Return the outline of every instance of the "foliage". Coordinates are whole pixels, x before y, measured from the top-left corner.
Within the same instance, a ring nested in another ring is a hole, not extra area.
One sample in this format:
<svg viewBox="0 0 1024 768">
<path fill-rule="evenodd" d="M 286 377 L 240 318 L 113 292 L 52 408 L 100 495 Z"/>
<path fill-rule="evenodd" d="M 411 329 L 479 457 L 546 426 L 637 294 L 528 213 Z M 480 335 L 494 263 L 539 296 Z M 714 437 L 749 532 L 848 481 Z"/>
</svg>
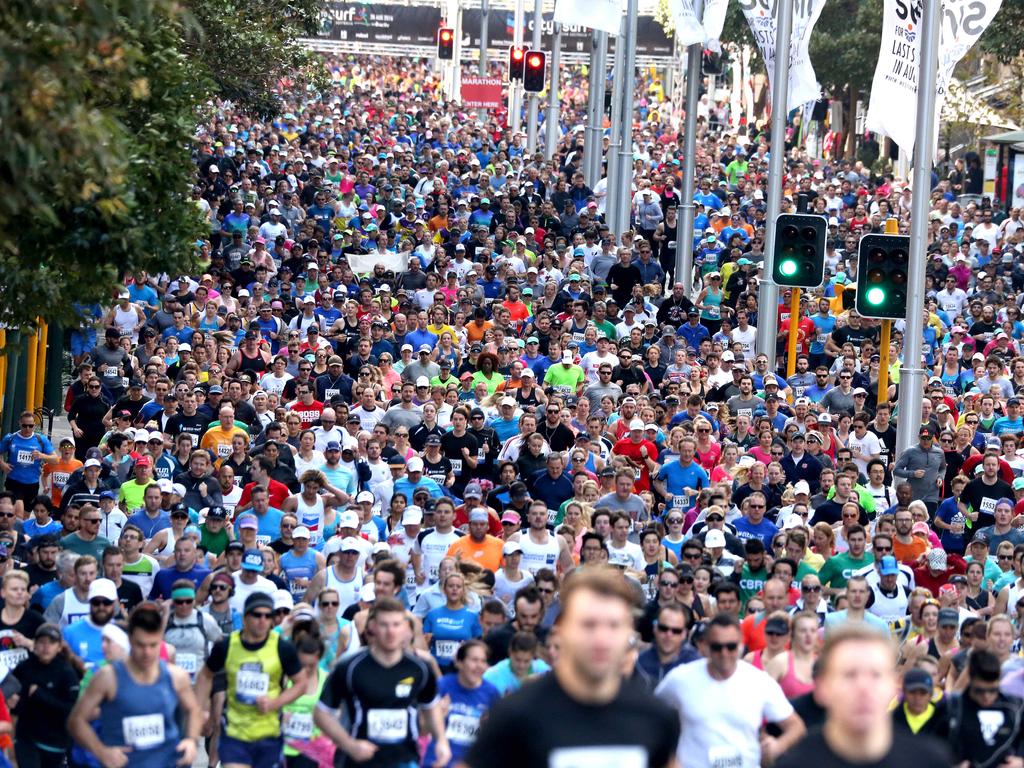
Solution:
<svg viewBox="0 0 1024 768">
<path fill-rule="evenodd" d="M 992 22 L 985 31 L 980 39 L 979 44 L 984 51 L 994 55 L 1004 64 L 1009 63 L 1024 54 L 1024 38 L 1021 34 L 1021 30 L 1024 26 L 1024 0 L 1003 0 L 1000 9 Z"/>
<path fill-rule="evenodd" d="M 73 324 L 73 302 L 109 301 L 113 287 L 125 271 L 181 272 L 193 267 L 195 239 L 209 233 L 189 195 L 193 172 L 192 139 L 206 106 L 214 96 L 229 97 L 244 111 L 262 113 L 272 105 L 271 90 L 291 67 L 305 61 L 294 40 L 314 24 L 319 0 L 188 0 L 185 6 L 174 0 L 8 0 L 0 8 L 0 141 L 6 149 L 0 158 L 0 176 L 6 191 L 0 198 L 0 227 L 7 237 L 0 243 L 0 321 L 10 326 L 31 326 L 37 317 Z"/>
</svg>

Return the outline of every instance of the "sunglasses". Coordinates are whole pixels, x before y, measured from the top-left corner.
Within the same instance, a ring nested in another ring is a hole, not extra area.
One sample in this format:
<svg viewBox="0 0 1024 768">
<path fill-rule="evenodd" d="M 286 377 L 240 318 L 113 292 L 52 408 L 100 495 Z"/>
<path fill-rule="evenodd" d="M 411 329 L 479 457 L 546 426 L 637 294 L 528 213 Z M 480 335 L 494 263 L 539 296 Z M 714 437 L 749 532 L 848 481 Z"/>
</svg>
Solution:
<svg viewBox="0 0 1024 768">
<path fill-rule="evenodd" d="M 804 592 L 815 593 L 819 593 L 822 591 L 822 587 L 819 584 L 814 586 L 801 586 L 801 591 Z"/>
<path fill-rule="evenodd" d="M 108 607 L 113 605 L 113 601 L 108 599 L 98 598 L 90 600 L 90 605 L 94 606 L 103 607 Z"/>
<path fill-rule="evenodd" d="M 667 521 L 668 524 L 679 524 L 683 523 L 683 519 L 681 518 L 669 518 Z"/>
<path fill-rule="evenodd" d="M 670 633 L 678 636 L 684 634 L 686 628 L 678 627 L 672 627 L 664 626 L 659 624 L 656 628 L 660 632 Z"/>
<path fill-rule="evenodd" d="M 736 652 L 739 646 L 739 642 L 717 643 L 712 642 L 708 643 L 709 649 L 712 653 L 732 652 Z"/>
<path fill-rule="evenodd" d="M 269 612 L 264 612 L 253 612 L 248 615 L 255 619 L 262 620 L 269 620 L 273 618 L 273 614 Z"/>
<path fill-rule="evenodd" d="M 173 601 L 175 605 L 188 605 L 194 603 L 194 599 L 189 598 L 187 599 L 174 599 Z"/>
<path fill-rule="evenodd" d="M 88 523 L 92 524 L 93 523 L 98 524 L 101 522 L 100 518 L 80 518 L 80 523 Z M 9 514 L 5 514 L 4 517 L 13 516 Z"/>
<path fill-rule="evenodd" d="M 210 586 L 210 591 L 229 591 L 230 587 L 224 584 L 215 584 Z"/>
<path fill-rule="evenodd" d="M 320 607 L 338 607 L 341 603 L 338 601 L 320 601 Z"/>
</svg>

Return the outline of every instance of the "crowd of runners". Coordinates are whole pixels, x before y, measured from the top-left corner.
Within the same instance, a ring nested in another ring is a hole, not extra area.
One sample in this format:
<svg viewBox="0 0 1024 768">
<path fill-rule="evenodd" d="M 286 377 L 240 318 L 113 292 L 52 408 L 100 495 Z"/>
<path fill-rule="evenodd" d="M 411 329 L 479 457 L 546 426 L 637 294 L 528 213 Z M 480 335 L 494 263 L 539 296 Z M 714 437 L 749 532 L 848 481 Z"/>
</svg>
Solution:
<svg viewBox="0 0 1024 768">
<path fill-rule="evenodd" d="M 29 411 L 0 443 L 0 597 L 0 748 L 21 768 L 208 765 L 235 768 L 452 765 L 581 768 L 903 765 L 1021 766 L 1024 681 L 1024 420 L 1024 270 L 1020 213 L 957 197 L 967 180 L 960 165 L 932 180 L 924 341 L 930 378 L 912 449 L 895 452 L 902 321 L 894 327 L 888 390 L 879 392 L 879 325 L 851 310 L 858 241 L 893 217 L 907 230 L 911 192 L 902 182 L 846 160 L 811 158 L 798 143 L 786 155 L 785 208 L 828 217 L 826 283 L 801 297 L 796 374 L 786 376 L 787 291 L 778 307 L 760 307 L 769 144 L 763 129 L 716 106 L 699 116 L 694 275 L 674 274 L 683 138 L 670 122 L 659 80 L 642 71 L 633 142 L 634 190 L 629 232 L 607 230 L 605 180 L 589 188 L 581 171 L 586 79 L 567 69 L 561 135 L 553 160 L 525 151 L 526 135 L 503 128 L 503 118 L 444 102 L 428 62 L 349 57 L 328 60 L 334 87 L 316 98 L 285 96 L 287 112 L 265 123 L 222 109 L 197 133 L 193 198 L 210 222 L 195 274 L 129 274 L 107 307 L 80 306 L 82 324 L 69 334 L 75 374 L 64 403 L 72 435 L 50 441 Z M 754 351 L 762 309 L 780 319 L 776 356 Z"/>
</svg>

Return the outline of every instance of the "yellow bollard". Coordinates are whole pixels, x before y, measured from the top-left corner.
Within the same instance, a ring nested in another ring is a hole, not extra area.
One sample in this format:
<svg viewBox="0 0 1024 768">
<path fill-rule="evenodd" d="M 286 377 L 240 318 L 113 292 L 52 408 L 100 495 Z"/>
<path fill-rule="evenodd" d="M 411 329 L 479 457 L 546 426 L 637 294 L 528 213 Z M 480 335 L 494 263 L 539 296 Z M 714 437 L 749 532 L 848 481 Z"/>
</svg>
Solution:
<svg viewBox="0 0 1024 768">
<path fill-rule="evenodd" d="M 37 361 L 35 387 L 33 400 L 34 408 L 40 408 L 43 404 L 43 398 L 46 369 L 46 365 L 48 341 L 48 324 L 44 321 L 40 320 L 39 327 L 39 337 L 37 355 Z"/>
<path fill-rule="evenodd" d="M 38 330 L 29 335 L 27 340 L 26 359 L 26 385 L 24 409 L 31 411 L 35 408 L 34 401 L 37 360 L 38 338 Z"/>
</svg>

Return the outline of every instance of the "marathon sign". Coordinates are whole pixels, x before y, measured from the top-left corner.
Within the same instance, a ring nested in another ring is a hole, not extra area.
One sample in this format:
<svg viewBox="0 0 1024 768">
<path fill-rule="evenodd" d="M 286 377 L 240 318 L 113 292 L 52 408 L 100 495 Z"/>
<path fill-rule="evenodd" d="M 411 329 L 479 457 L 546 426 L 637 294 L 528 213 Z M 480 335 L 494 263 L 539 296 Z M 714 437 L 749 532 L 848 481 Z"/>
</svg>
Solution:
<svg viewBox="0 0 1024 768">
<path fill-rule="evenodd" d="M 653 17 L 641 15 L 637 20 L 636 55 L 651 57 L 671 57 L 673 53 L 673 40 Z M 503 50 L 512 45 L 515 28 L 513 13 L 491 10 L 488 15 L 488 44 L 491 49 Z M 562 51 L 571 54 L 589 54 L 592 48 L 592 29 L 585 25 L 562 25 Z M 462 36 L 464 48 L 478 49 L 480 43 L 481 9 L 464 8 L 462 14 Z M 554 43 L 554 22 L 552 16 L 545 16 L 542 23 L 541 50 L 552 51 Z M 524 39 L 529 47 L 532 40 L 533 20 L 531 15 L 527 15 L 524 24 Z M 614 37 L 611 42 L 614 49 Z"/>
<path fill-rule="evenodd" d="M 400 44 L 412 46 L 435 46 L 437 41 L 437 31 L 443 21 L 441 11 L 439 7 L 329 2 L 321 15 L 319 38 L 328 40 L 374 44 Z"/>
<path fill-rule="evenodd" d="M 910 155 L 914 149 L 917 116 L 918 66 L 921 56 L 922 0 L 885 0 L 880 51 L 872 83 L 866 126 L 869 130 L 889 137 L 902 149 Z M 999 10 L 1002 0 L 945 0 L 942 7 L 941 30 L 939 48 L 935 113 L 940 115 L 953 69 L 982 34 Z M 932 150 L 934 155 L 938 140 L 938 121 L 936 121 Z M 900 109 L 893 109 L 892 104 L 900 104 Z"/>
<path fill-rule="evenodd" d="M 461 80 L 461 103 L 463 107 L 481 109 L 498 109 L 504 107 L 503 88 L 502 78 L 477 77 L 465 76 Z"/>
<path fill-rule="evenodd" d="M 793 0 L 793 18 L 789 56 L 789 82 L 787 110 L 791 111 L 809 102 L 819 100 L 820 90 L 809 54 L 809 43 L 811 34 L 825 4 L 825 0 Z M 743 12 L 765 62 L 769 80 L 774 76 L 777 25 L 776 12 L 776 0 L 739 0 L 740 7 Z"/>
</svg>

